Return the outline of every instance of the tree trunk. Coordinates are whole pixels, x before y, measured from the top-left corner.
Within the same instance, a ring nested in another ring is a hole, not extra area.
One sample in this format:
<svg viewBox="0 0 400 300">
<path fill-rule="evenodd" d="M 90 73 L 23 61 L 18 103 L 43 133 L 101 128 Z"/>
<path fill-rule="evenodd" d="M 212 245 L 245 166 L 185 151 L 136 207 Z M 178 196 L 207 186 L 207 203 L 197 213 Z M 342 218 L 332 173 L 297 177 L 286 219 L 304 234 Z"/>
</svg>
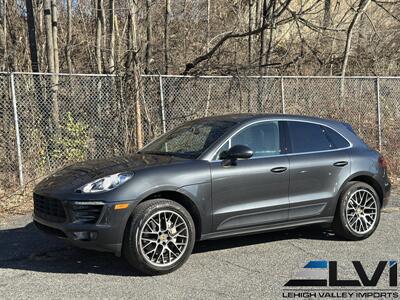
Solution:
<svg viewBox="0 0 400 300">
<path fill-rule="evenodd" d="M 145 60 L 145 72 L 146 74 L 150 72 L 150 66 L 152 47 L 152 28 L 151 7 L 151 0 L 146 0 L 146 4 L 145 2 L 146 8 L 146 39 Z"/>
<path fill-rule="evenodd" d="M 362 14 L 359 21 L 358 31 L 358 35 L 356 47 L 357 58 L 360 63 L 361 61 L 361 67 L 364 69 L 359 71 L 366 73 L 366 74 L 369 73 L 369 69 L 370 65 L 368 64 L 363 64 L 362 61 L 365 56 L 368 55 L 368 50 L 369 50 L 368 46 L 367 31 L 369 29 L 367 25 L 367 18 L 365 14 Z"/>
<path fill-rule="evenodd" d="M 276 5 L 276 0 L 271 0 L 271 6 L 270 11 L 268 14 L 269 17 L 268 22 L 273 25 L 271 27 L 269 30 L 269 33 L 268 48 L 267 48 L 265 57 L 264 64 L 266 67 L 264 73 L 264 74 L 268 74 L 267 73 L 268 68 L 267 67 L 270 61 L 271 54 L 273 49 L 273 44 L 275 28 L 275 15 L 274 17 Z"/>
<path fill-rule="evenodd" d="M 6 70 L 7 62 L 7 19 L 6 13 L 7 9 L 7 0 L 0 0 L 0 56 L 2 60 L 0 64 L 0 68 L 1 72 Z M 29 11 L 28 13 L 28 23 L 29 21 Z M 31 6 L 32 8 L 32 4 L 31 2 Z"/>
<path fill-rule="evenodd" d="M 132 84 L 127 85 L 134 89 L 132 94 L 133 94 L 135 106 L 135 123 L 136 148 L 139 149 L 143 147 L 142 117 L 141 112 L 141 100 L 143 93 L 142 89 L 141 74 L 141 68 L 138 55 L 139 47 L 138 35 L 137 26 L 137 5 L 134 0 L 130 0 L 129 20 L 128 41 L 128 56 L 129 58 L 126 63 L 127 77 L 134 82 Z"/>
<path fill-rule="evenodd" d="M 252 0 L 248 0 L 248 30 L 249 32 L 252 31 L 253 20 L 252 19 L 252 10 L 253 2 Z M 248 37 L 248 59 L 247 57 L 248 63 L 247 61 L 249 67 L 251 65 L 252 51 L 252 37 L 250 34 Z"/>
<path fill-rule="evenodd" d="M 260 22 L 261 16 L 260 18 L 261 14 L 260 12 L 261 10 L 261 4 L 263 0 L 254 0 L 252 1 L 256 1 L 256 6 L 255 19 L 254 23 L 255 21 L 255 25 L 254 27 L 256 28 L 260 26 L 261 25 Z"/>
<path fill-rule="evenodd" d="M 97 0 L 96 7 L 97 14 L 96 15 L 96 55 L 97 71 L 99 74 L 103 73 L 102 58 L 102 44 L 103 46 L 102 39 L 104 23 L 104 5 L 103 0 Z"/>
<path fill-rule="evenodd" d="M 58 74 L 59 72 L 59 59 L 58 40 L 58 15 L 56 3 L 56 0 L 52 0 L 51 6 L 52 22 L 52 29 L 53 41 L 54 61 L 54 72 Z"/>
<path fill-rule="evenodd" d="M 36 21 L 36 35 L 38 39 L 37 38 L 38 56 L 38 62 L 39 66 L 45 66 L 46 64 L 46 42 L 41 37 L 45 37 L 44 28 L 44 12 L 43 14 L 44 6 L 42 5 L 40 6 L 37 2 L 34 11 L 36 7 L 37 17 L 35 21 Z"/>
<path fill-rule="evenodd" d="M 207 20 L 206 37 L 206 52 L 208 52 L 210 48 L 210 4 L 211 6 L 210 0 L 207 0 Z M 207 61 L 207 69 L 209 69 L 209 61 Z"/>
<path fill-rule="evenodd" d="M 68 70 L 69 73 L 73 73 L 73 69 L 71 56 L 72 36 L 72 0 L 67 0 L 67 33 L 66 52 L 66 58 L 67 62 Z"/>
<path fill-rule="evenodd" d="M 168 74 L 169 54 L 169 27 L 170 7 L 170 0 L 165 0 L 165 13 L 164 18 L 165 22 L 164 27 L 164 56 L 165 70 L 165 74 Z"/>
<path fill-rule="evenodd" d="M 260 34 L 260 43 L 259 62 L 259 69 L 260 75 L 263 75 L 263 70 L 262 66 L 263 64 L 263 60 L 265 48 L 265 30 L 262 30 Z M 261 27 L 264 27 L 266 23 L 267 5 L 267 0 L 263 0 L 263 2 L 261 12 Z"/>
<path fill-rule="evenodd" d="M 331 0 L 324 0 L 324 11 L 323 20 L 323 24 L 322 24 L 324 28 L 328 28 L 330 26 L 331 22 Z"/>
<path fill-rule="evenodd" d="M 54 20 L 54 16 L 52 16 L 52 13 L 56 12 L 56 8 L 52 10 L 52 1 L 48 0 L 44 0 L 44 16 L 46 36 L 46 45 L 48 68 L 49 73 L 56 73 L 55 64 L 54 38 L 58 39 L 57 38 L 57 23 L 53 24 Z M 57 83 L 58 79 L 53 75 L 51 78 L 51 89 L 52 111 L 52 124 L 56 132 L 60 125 L 59 116 L 59 108 L 57 96 Z M 55 21 L 57 21 L 57 16 L 55 16 Z M 52 147 L 50 144 L 50 150 Z M 55 29 L 55 33 L 53 32 Z"/>
<path fill-rule="evenodd" d="M 44 0 L 44 21 L 45 25 L 46 41 L 47 63 L 48 66 L 47 71 L 50 73 L 54 73 L 54 54 L 53 41 L 52 26 L 51 5 L 51 1 L 49 0 Z"/>
<path fill-rule="evenodd" d="M 115 9 L 114 0 L 109 0 L 109 51 L 110 51 L 109 58 L 109 73 L 112 74 L 115 72 L 115 63 L 114 59 L 115 53 L 115 31 L 114 29 L 115 25 L 114 21 Z"/>
<path fill-rule="evenodd" d="M 343 60 L 341 72 L 342 77 L 346 76 L 345 75 L 348 62 L 348 59 L 351 48 L 351 44 L 352 40 L 353 30 L 358 21 L 360 17 L 365 11 L 369 4 L 370 4 L 371 0 L 360 0 L 359 6 L 348 28 L 347 32 L 346 43 L 344 52 L 343 56 Z"/>
<path fill-rule="evenodd" d="M 36 37 L 36 30 L 34 12 L 32 1 L 33 0 L 26 0 L 27 16 L 28 35 L 30 52 L 31 62 L 31 66 L 32 72 L 39 72 L 40 70 L 38 60 L 38 55 Z"/>
</svg>

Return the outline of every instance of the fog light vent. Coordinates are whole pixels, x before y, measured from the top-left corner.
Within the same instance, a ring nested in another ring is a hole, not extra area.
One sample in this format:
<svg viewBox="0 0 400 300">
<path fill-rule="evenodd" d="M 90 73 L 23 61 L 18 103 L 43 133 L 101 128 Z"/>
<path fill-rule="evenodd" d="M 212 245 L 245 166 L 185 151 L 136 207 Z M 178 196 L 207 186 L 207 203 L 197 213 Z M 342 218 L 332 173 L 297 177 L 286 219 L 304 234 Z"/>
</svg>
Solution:
<svg viewBox="0 0 400 300">
<path fill-rule="evenodd" d="M 91 203 L 77 202 L 73 204 L 72 209 L 72 214 L 73 222 L 78 222 L 82 223 L 93 224 L 97 223 L 98 220 L 101 214 L 102 210 L 104 206 L 102 203 L 97 202 Z"/>
</svg>

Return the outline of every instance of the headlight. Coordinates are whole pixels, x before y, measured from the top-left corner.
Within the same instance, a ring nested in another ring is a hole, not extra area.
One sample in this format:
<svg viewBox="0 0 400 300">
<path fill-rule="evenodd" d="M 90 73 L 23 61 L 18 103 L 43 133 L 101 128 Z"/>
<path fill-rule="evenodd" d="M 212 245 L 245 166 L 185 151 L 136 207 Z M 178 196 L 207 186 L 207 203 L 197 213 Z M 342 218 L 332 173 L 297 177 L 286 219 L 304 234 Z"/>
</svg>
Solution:
<svg viewBox="0 0 400 300">
<path fill-rule="evenodd" d="M 77 190 L 78 192 L 85 193 L 93 193 L 109 191 L 121 185 L 133 177 L 134 174 L 131 172 L 128 172 L 124 173 L 119 173 L 104 177 L 91 182 L 83 186 Z"/>
</svg>

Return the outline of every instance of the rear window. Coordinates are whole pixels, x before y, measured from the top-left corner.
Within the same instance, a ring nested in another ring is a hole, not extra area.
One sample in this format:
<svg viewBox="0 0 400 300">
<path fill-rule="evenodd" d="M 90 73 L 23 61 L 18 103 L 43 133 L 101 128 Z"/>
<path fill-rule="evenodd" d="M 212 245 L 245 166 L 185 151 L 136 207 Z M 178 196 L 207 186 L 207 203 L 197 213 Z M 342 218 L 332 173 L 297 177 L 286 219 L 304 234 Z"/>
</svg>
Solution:
<svg viewBox="0 0 400 300">
<path fill-rule="evenodd" d="M 288 127 L 290 136 L 292 152 L 297 153 L 320 151 L 349 147 L 349 143 L 339 134 L 330 128 L 317 124 L 305 122 L 295 121 L 288 121 Z"/>
</svg>

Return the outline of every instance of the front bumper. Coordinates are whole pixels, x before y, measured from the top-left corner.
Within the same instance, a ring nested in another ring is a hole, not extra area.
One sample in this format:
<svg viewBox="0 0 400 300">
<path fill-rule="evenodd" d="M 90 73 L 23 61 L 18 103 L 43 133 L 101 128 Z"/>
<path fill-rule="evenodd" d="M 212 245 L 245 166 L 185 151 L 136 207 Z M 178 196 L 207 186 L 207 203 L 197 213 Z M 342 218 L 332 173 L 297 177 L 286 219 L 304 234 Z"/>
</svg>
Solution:
<svg viewBox="0 0 400 300">
<path fill-rule="evenodd" d="M 87 213 L 82 214 L 86 207 L 90 211 L 90 205 L 83 206 L 84 209 L 79 210 L 79 214 L 76 213 L 77 201 L 67 201 L 59 200 L 65 212 L 65 220 L 61 222 L 53 219 L 42 213 L 35 204 L 35 208 L 33 216 L 34 223 L 38 229 L 44 232 L 67 240 L 77 247 L 96 250 L 100 251 L 111 252 L 120 257 L 125 227 L 133 209 L 136 201 L 110 202 L 103 202 L 97 218 L 92 218 L 88 222 Z M 124 209 L 115 209 L 116 204 L 127 203 L 128 207 Z M 81 205 L 85 201 L 79 201 Z M 49 201 L 55 200 L 51 198 Z"/>
</svg>

